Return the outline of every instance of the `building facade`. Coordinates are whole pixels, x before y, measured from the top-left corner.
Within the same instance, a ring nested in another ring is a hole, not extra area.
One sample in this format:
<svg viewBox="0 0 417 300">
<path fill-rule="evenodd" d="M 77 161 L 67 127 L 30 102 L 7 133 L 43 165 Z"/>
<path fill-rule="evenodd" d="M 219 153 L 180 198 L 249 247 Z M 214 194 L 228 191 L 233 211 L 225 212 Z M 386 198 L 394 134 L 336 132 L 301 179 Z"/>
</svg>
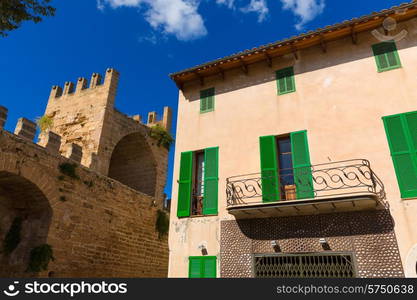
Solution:
<svg viewBox="0 0 417 300">
<path fill-rule="evenodd" d="M 108 69 L 102 82 L 100 74 L 94 73 L 88 86 L 85 78 L 79 78 L 76 87 L 68 81 L 63 88 L 53 86 L 44 115 L 39 123 L 43 129 L 37 143 L 33 143 L 38 124 L 25 118 L 20 118 L 13 134 L 5 130 L 4 125 L 7 120 L 8 109 L 0 105 L 0 277 L 166 277 L 168 265 L 168 242 L 166 236 L 161 236 L 156 229 L 156 223 L 161 214 L 164 197 L 163 190 L 166 180 L 168 149 L 158 145 L 158 141 L 151 136 L 152 127 L 157 124 L 169 131 L 171 119 L 171 110 L 165 106 L 162 120 L 158 119 L 155 112 L 148 113 L 148 122 L 141 122 L 139 115 L 130 117 L 117 111 L 114 106 L 119 74 L 115 69 Z"/>
<path fill-rule="evenodd" d="M 174 167 L 169 245 L 170 251 L 169 277 L 393 277 L 416 276 L 417 260 L 417 230 L 415 224 L 417 209 L 417 101 L 417 3 L 413 2 L 258 48 L 246 51 L 170 75 L 180 89 L 179 96 L 176 150 Z"/>
</svg>

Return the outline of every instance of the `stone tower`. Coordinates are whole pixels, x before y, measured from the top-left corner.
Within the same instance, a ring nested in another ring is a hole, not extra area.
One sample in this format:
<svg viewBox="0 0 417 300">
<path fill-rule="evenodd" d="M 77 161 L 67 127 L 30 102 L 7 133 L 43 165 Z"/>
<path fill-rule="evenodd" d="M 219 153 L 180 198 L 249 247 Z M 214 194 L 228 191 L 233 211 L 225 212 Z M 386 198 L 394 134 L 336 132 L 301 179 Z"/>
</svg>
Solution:
<svg viewBox="0 0 417 300">
<path fill-rule="evenodd" d="M 62 142 L 60 150 L 61 154 L 69 153 L 74 144 L 83 148 L 81 164 L 103 175 L 113 178 L 134 189 L 154 197 L 159 202 L 163 197 L 163 190 L 166 180 L 168 150 L 162 147 L 158 147 L 156 141 L 149 136 L 150 129 L 154 124 L 159 124 L 170 131 L 172 114 L 170 107 L 164 107 L 163 118 L 159 121 L 155 112 L 149 112 L 147 123 L 143 124 L 139 115 L 129 117 L 116 110 L 114 106 L 119 78 L 119 73 L 113 69 L 107 69 L 103 81 L 100 74 L 94 73 L 91 78 L 89 85 L 85 78 L 79 78 L 76 85 L 71 82 L 66 82 L 63 88 L 53 85 L 48 102 L 45 115 L 52 119 L 50 130 L 61 136 Z"/>
</svg>

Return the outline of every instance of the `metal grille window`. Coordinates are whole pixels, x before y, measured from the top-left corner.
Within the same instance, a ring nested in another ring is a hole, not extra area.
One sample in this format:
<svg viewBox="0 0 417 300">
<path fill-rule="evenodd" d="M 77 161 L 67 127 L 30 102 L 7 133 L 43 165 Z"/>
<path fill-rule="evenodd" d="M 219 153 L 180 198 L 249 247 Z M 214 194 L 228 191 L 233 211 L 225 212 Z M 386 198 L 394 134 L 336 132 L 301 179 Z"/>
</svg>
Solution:
<svg viewBox="0 0 417 300">
<path fill-rule="evenodd" d="M 355 277 L 355 269 L 352 255 L 348 254 L 295 254 L 291 255 L 259 256 L 254 256 L 254 274 L 256 278 L 351 278 Z"/>
</svg>

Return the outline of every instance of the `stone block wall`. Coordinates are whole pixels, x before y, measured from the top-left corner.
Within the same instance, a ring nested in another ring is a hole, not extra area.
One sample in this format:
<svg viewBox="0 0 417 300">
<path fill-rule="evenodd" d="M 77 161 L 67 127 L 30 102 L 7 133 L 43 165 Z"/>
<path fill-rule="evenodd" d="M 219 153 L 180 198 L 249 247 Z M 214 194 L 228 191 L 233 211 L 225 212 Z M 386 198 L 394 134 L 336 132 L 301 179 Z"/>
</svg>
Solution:
<svg viewBox="0 0 417 300">
<path fill-rule="evenodd" d="M 48 128 L 40 133 L 38 143 L 33 142 L 36 132 L 36 123 L 25 118 L 20 118 L 13 134 L 3 129 L 9 111 L 0 105 L 0 244 L 0 277 L 166 277 L 168 268 L 168 244 L 166 236 L 160 237 L 156 227 L 157 213 L 163 204 L 169 150 L 159 145 L 150 135 L 152 126 L 158 124 L 169 130 L 171 125 L 171 110 L 165 106 L 163 119 L 157 120 L 155 111 L 151 124 L 142 124 L 139 116 L 129 117 L 114 109 L 114 103 L 119 75 L 114 69 L 107 69 L 103 84 L 99 74 L 94 73 L 88 89 L 86 79 L 80 77 L 75 88 L 73 83 L 67 81 L 63 89 L 57 86 L 52 88 L 45 115 L 52 122 Z M 50 262 L 47 270 L 35 273 L 27 271 L 32 249 L 45 244 L 52 246 L 54 260 Z M 4 246 L 12 231 L 16 244 L 10 252 Z"/>
<path fill-rule="evenodd" d="M 58 166 L 75 162 L 36 144 L 0 129 L 0 241 L 3 241 L 14 218 L 19 215 L 22 219 L 21 241 L 16 249 L 9 255 L 1 254 L 0 266 L 0 276 L 5 277 L 35 276 L 68 277 L 166 277 L 168 264 L 168 246 L 166 237 L 159 239 L 155 226 L 157 211 L 162 206 L 155 199 L 78 164 L 75 169 L 76 178 L 63 174 Z M 25 272 L 31 248 L 44 243 L 51 244 L 55 260 L 49 264 L 48 270 L 37 274 Z"/>
</svg>

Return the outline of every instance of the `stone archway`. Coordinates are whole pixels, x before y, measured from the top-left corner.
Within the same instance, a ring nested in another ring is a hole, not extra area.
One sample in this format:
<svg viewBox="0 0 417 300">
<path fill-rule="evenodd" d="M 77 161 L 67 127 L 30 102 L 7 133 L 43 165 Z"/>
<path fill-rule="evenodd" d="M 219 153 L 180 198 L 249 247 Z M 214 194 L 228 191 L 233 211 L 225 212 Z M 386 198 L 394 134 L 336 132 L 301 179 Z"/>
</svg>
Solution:
<svg viewBox="0 0 417 300">
<path fill-rule="evenodd" d="M 26 270 L 30 255 L 30 251 L 35 247 L 46 243 L 47 238 L 52 215 L 52 210 L 47 198 L 36 184 L 21 176 L 4 171 L 0 171 L 0 252 L 0 277 L 24 277 L 28 276 Z M 6 254 L 4 250 L 4 241 L 11 227 L 14 222 L 20 223 L 20 228 L 19 232 L 20 240 L 17 245 L 11 253 Z"/>
<path fill-rule="evenodd" d="M 108 177 L 112 178 L 136 190 L 151 196 L 155 196 L 157 175 L 157 166 L 152 151 L 145 138 L 140 132 L 136 132 L 127 135 L 118 142 L 113 151 L 110 162 Z"/>
</svg>

